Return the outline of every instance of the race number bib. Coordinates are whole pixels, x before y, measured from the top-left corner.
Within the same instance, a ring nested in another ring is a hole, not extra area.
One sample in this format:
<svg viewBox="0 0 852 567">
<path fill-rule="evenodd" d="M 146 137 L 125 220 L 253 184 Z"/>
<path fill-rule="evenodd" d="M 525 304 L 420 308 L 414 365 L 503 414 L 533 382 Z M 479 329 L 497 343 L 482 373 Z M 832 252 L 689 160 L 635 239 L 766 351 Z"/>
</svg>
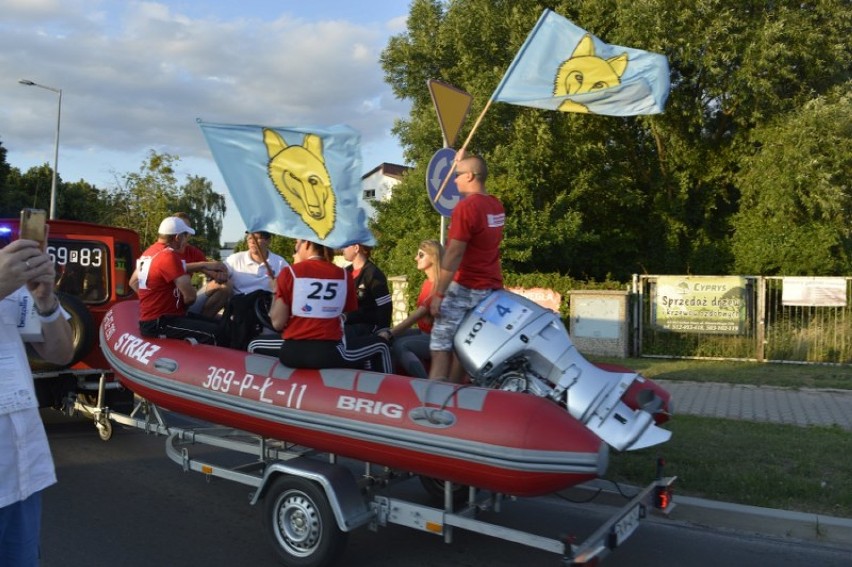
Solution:
<svg viewBox="0 0 852 567">
<path fill-rule="evenodd" d="M 299 277 L 294 280 L 292 315 L 308 318 L 329 319 L 338 317 L 342 314 L 346 298 L 346 280 L 304 278 Z"/>
<path fill-rule="evenodd" d="M 167 249 L 164 248 L 152 256 L 142 256 L 136 260 L 136 266 L 138 285 L 138 289 L 148 289 L 147 283 L 147 279 L 149 275 L 150 268 L 154 259 Z M 186 264 L 185 260 L 181 260 L 184 270 L 186 269 Z"/>
<path fill-rule="evenodd" d="M 142 256 L 136 260 L 136 267 L 138 282 L 138 289 L 148 289 L 147 284 L 147 278 L 149 274 L 149 271 L 153 258 L 152 256 Z"/>
</svg>

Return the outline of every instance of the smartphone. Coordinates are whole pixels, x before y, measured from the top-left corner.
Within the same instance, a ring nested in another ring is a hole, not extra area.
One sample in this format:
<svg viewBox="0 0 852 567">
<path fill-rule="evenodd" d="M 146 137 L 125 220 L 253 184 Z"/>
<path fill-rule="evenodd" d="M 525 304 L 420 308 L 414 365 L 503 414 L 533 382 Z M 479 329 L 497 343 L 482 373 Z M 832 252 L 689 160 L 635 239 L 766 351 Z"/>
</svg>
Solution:
<svg viewBox="0 0 852 567">
<path fill-rule="evenodd" d="M 43 249 L 46 238 L 46 221 L 47 217 L 46 210 L 26 208 L 21 211 L 19 229 L 19 238 L 33 240 L 39 242 Z"/>
</svg>

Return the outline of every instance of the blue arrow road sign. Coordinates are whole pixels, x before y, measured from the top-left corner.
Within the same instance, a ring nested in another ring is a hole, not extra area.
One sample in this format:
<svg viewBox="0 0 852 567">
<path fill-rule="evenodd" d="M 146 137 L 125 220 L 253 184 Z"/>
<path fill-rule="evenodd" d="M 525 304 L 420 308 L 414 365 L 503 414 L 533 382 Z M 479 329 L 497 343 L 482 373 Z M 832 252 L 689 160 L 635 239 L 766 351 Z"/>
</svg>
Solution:
<svg viewBox="0 0 852 567">
<path fill-rule="evenodd" d="M 445 178 L 449 173 L 457 151 L 447 147 L 437 151 L 431 159 L 427 170 L 426 183 L 430 201 L 433 207 L 444 217 L 450 217 L 454 208 L 461 199 L 454 176 L 450 178 L 439 199 L 435 198 Z"/>
</svg>

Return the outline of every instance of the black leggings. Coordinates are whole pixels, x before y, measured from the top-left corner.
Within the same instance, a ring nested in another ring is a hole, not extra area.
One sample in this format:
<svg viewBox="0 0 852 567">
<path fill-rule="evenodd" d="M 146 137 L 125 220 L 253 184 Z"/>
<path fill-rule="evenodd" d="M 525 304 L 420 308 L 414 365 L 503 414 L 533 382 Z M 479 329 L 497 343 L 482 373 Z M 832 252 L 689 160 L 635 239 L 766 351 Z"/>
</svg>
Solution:
<svg viewBox="0 0 852 567">
<path fill-rule="evenodd" d="M 279 353 L 279 358 L 282 363 L 292 368 L 349 368 L 368 369 L 373 371 L 385 373 L 392 372 L 392 364 L 390 350 L 387 343 L 378 337 L 374 336 L 366 336 L 344 342 L 315 340 L 284 340 Z"/>
</svg>

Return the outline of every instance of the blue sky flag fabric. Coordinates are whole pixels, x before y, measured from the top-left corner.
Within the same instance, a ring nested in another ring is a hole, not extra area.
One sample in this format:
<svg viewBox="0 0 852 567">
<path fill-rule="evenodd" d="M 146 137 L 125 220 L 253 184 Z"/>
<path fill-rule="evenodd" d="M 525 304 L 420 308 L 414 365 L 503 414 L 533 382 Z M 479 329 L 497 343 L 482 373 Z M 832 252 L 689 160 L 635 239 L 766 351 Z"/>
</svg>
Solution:
<svg viewBox="0 0 852 567">
<path fill-rule="evenodd" d="M 271 127 L 198 122 L 245 225 L 249 231 L 265 230 L 273 233 L 316 242 L 338 249 L 353 243 L 376 244 L 367 226 L 367 215 L 362 198 L 360 134 L 346 124 L 323 127 Z"/>
<path fill-rule="evenodd" d="M 670 89 L 670 76 L 667 58 L 662 55 L 631 48 L 607 44 L 553 11 L 546 9 L 516 55 L 492 97 L 494 101 L 546 109 L 616 116 L 628 116 L 661 113 L 664 108 Z"/>
</svg>

